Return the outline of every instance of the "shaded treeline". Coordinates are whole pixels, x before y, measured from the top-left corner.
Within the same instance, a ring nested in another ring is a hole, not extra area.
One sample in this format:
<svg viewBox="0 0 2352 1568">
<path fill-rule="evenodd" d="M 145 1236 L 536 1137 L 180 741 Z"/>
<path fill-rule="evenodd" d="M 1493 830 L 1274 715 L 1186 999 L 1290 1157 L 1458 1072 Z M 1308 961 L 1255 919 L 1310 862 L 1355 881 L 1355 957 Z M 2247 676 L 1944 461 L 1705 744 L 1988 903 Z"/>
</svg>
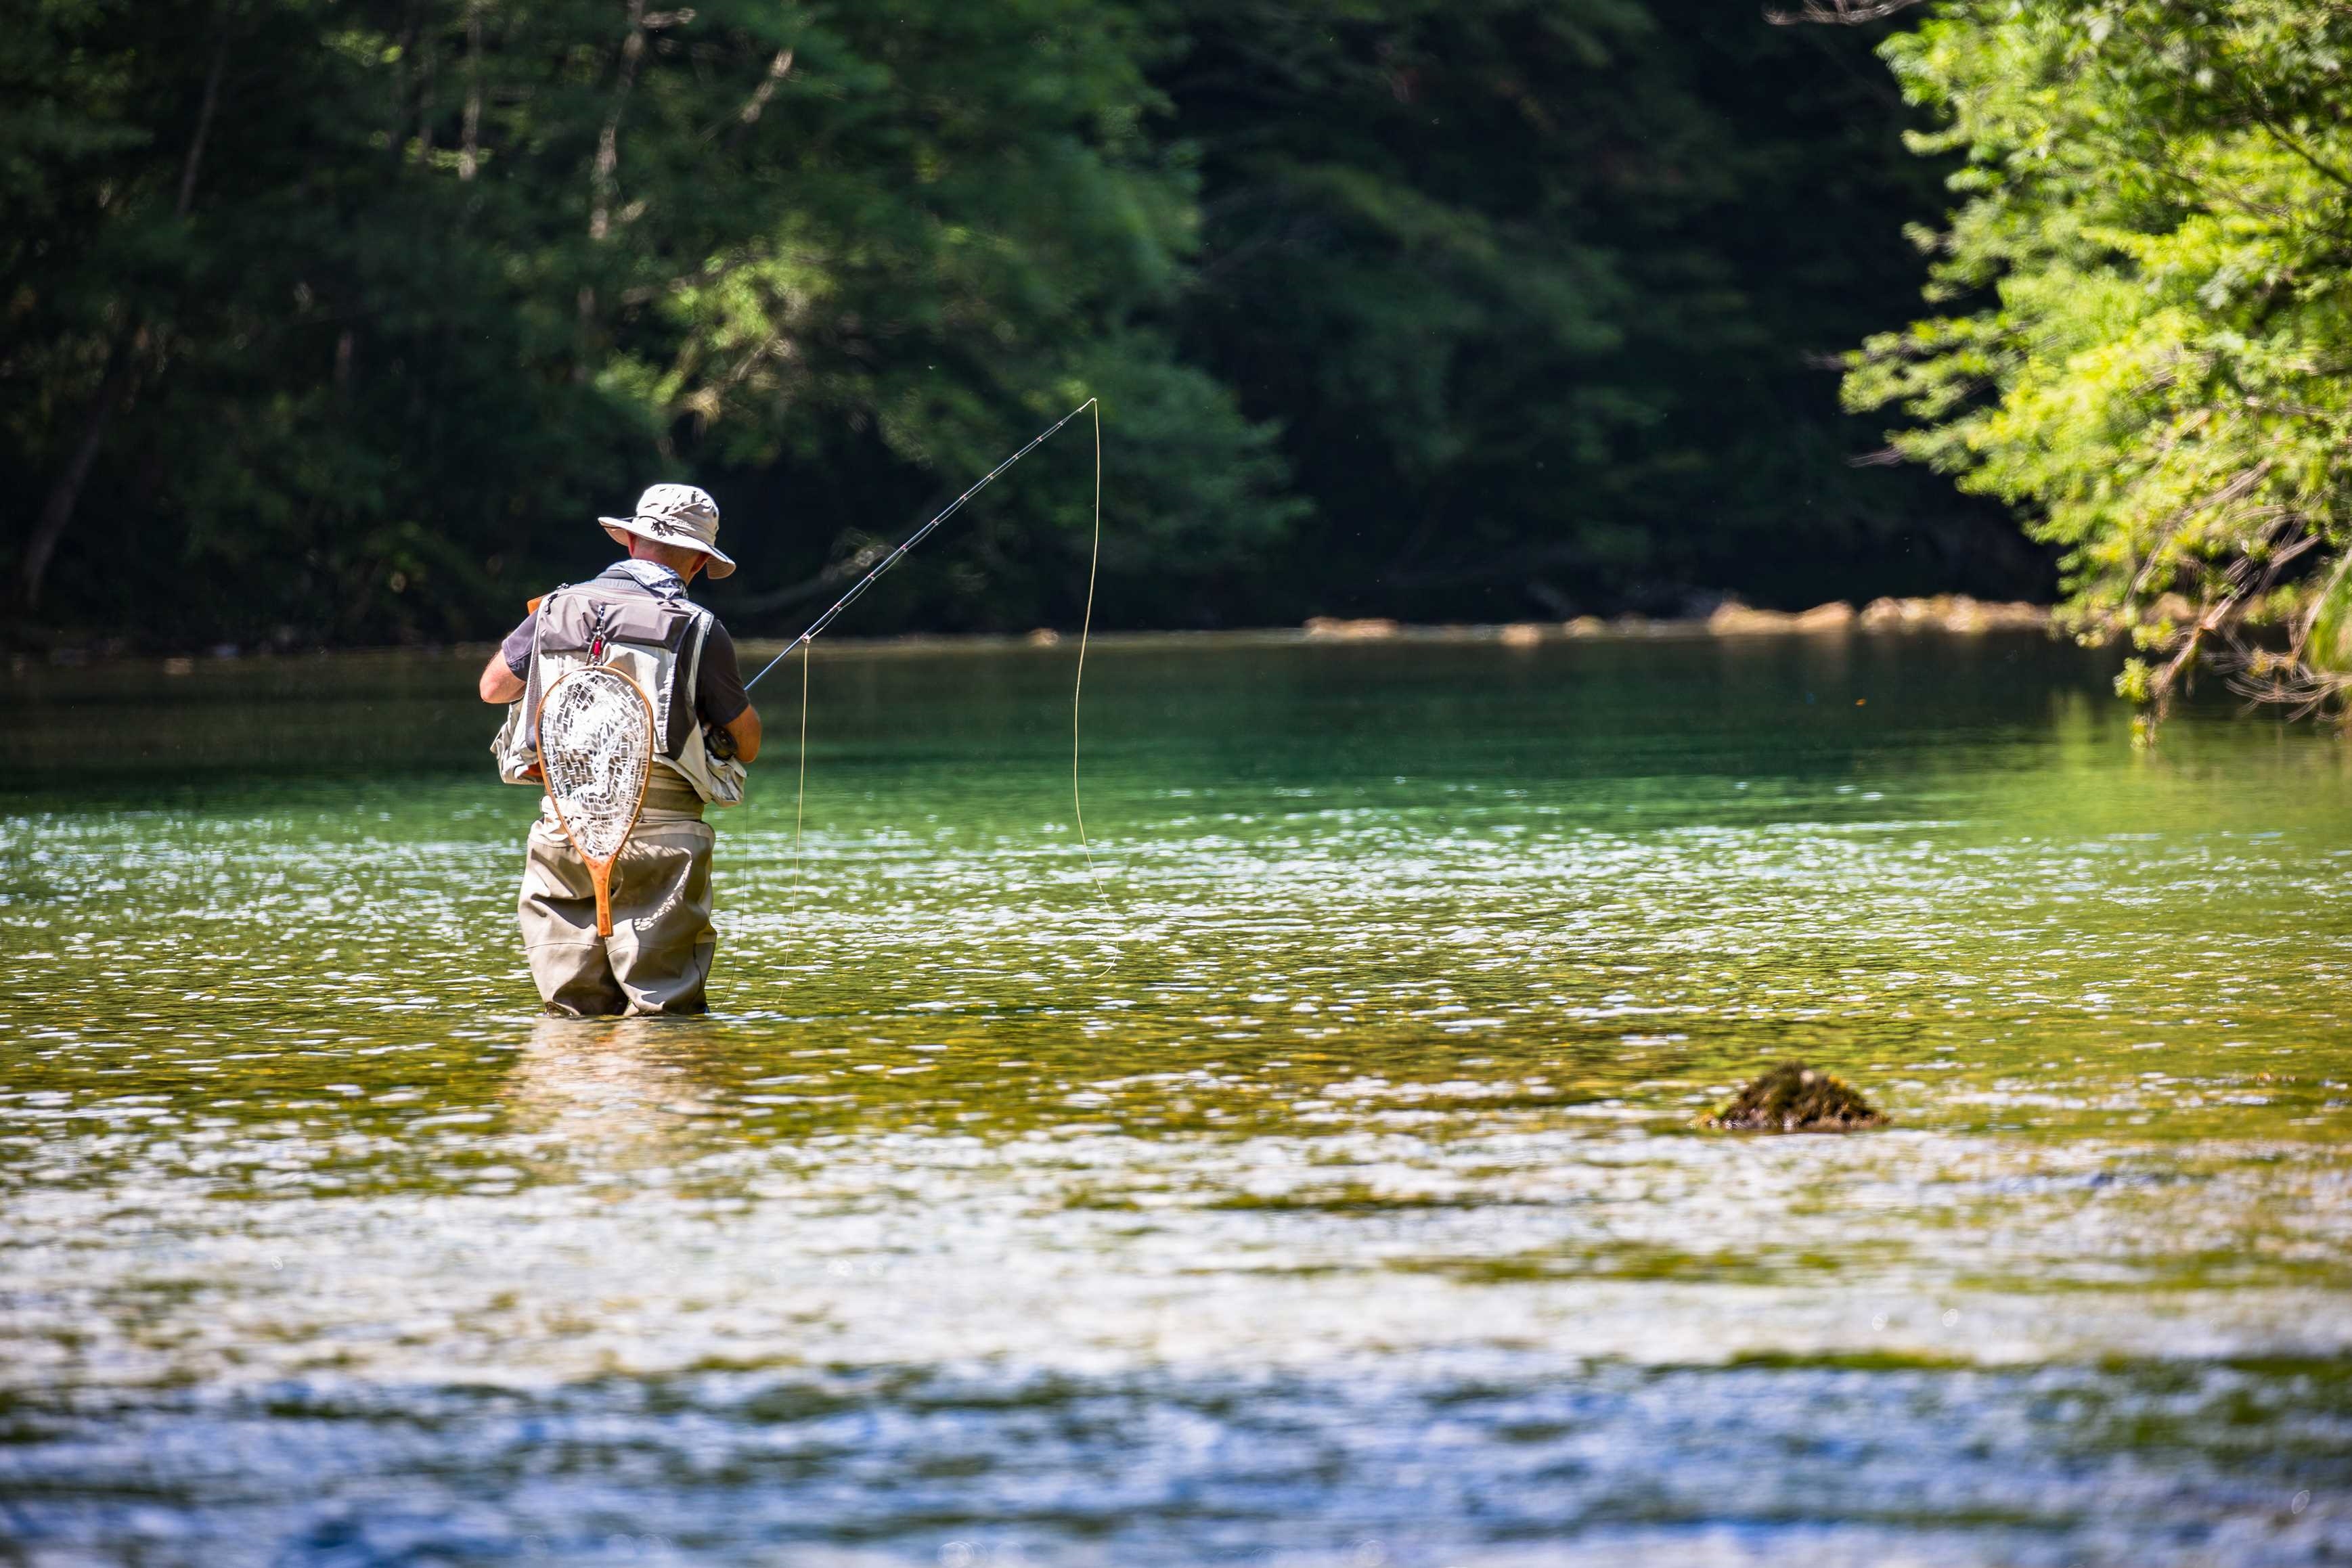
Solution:
<svg viewBox="0 0 2352 1568">
<path fill-rule="evenodd" d="M 1885 591 L 2035 591 L 2047 571 L 1996 510 L 1916 472 L 1852 465 L 1882 437 L 1837 409 L 1834 354 L 1911 307 L 1923 270 L 1901 227 L 1940 213 L 1937 168 L 1903 150 L 1907 111 L 1863 30 L 1769 27 L 1747 0 L 908 0 L 885 8 L 721 0 L 662 10 L 642 0 L 7 0 L 0 69 L 1 549 L 23 641 L 310 644 L 481 636 L 608 552 L 591 521 L 656 478 L 694 477 L 719 494 L 741 572 L 713 599 L 746 632 L 792 630 L 849 566 L 1089 392 L 1101 394 L 1109 444 L 1103 621 L 1122 625 L 1236 625 L 1329 612 L 1497 618 L 1674 606 L 1713 591 L 1788 604 Z M 1020 628 L 1072 618 L 1084 580 L 1089 460 L 1081 423 L 860 606 L 861 630 Z"/>
</svg>

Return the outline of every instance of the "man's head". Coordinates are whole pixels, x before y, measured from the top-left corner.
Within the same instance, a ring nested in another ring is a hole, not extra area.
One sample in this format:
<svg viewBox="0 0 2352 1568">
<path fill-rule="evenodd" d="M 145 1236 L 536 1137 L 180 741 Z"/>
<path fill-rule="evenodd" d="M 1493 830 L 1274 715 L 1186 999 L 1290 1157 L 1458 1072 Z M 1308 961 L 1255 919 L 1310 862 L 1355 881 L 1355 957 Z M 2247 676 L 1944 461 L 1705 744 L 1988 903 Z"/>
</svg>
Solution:
<svg viewBox="0 0 2352 1568">
<path fill-rule="evenodd" d="M 731 575 L 736 564 L 716 543 L 719 517 L 717 504 L 708 493 L 692 486 L 664 484 L 652 486 L 643 493 L 631 517 L 608 517 L 598 519 L 608 534 L 639 558 L 658 560 L 690 579 L 695 573 L 679 561 L 688 557 L 698 563 L 694 570 L 707 570 L 713 580 Z M 669 554 L 640 549 L 640 545 L 655 546 Z"/>
<path fill-rule="evenodd" d="M 672 569 L 689 584 L 710 560 L 707 552 L 648 539 L 632 533 L 627 538 L 628 554 L 634 559 L 650 560 Z"/>
</svg>

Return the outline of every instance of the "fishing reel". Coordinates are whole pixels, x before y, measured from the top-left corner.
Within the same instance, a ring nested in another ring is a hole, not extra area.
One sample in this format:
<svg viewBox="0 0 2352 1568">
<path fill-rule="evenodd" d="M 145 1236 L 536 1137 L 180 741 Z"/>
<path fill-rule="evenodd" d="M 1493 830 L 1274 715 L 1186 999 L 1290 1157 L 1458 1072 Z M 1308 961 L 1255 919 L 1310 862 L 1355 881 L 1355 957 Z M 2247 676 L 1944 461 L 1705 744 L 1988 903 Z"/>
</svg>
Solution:
<svg viewBox="0 0 2352 1568">
<path fill-rule="evenodd" d="M 713 758 L 722 762 L 734 760 L 737 756 L 737 742 L 730 731 L 716 726 L 705 725 L 702 732 L 707 753 Z"/>
</svg>

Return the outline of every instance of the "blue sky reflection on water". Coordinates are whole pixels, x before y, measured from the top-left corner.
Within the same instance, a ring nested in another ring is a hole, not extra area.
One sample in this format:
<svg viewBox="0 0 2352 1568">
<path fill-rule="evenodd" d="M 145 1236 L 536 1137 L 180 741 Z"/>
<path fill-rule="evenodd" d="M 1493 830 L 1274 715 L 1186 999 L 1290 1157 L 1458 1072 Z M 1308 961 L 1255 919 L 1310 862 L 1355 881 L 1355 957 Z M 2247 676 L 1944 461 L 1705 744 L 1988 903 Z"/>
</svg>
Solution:
<svg viewBox="0 0 2352 1568">
<path fill-rule="evenodd" d="M 528 794 L 499 789 L 457 659 L 32 673 L 0 686 L 0 1551 L 24 1562 L 262 1563 L 2305 1563 L 2352 1552 L 2352 1186 L 2345 748 L 2328 737 L 2200 711 L 2140 756 L 2093 659 L 2031 639 L 1793 639 L 1491 645 L 1114 644 L 1089 672 L 1087 812 L 1109 899 L 1087 883 L 1066 798 L 1067 650 L 832 651 L 816 662 L 808 839 L 796 857 L 785 768 L 721 827 L 719 1011 L 706 1020 L 579 1025 L 535 1019 L 510 921 Z M 1894 1114 L 1893 1131 L 1849 1139 L 1724 1139 L 1691 1124 L 1749 1071 L 1790 1054 L 1851 1076 Z"/>
</svg>

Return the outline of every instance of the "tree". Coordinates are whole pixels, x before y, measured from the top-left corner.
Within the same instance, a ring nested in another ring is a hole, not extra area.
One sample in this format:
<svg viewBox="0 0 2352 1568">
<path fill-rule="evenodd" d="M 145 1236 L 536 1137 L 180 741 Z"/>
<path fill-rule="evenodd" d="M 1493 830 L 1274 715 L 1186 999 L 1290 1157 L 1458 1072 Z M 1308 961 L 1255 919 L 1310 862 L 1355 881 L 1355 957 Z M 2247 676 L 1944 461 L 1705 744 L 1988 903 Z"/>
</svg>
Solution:
<svg viewBox="0 0 2352 1568">
<path fill-rule="evenodd" d="M 1916 423 L 1892 434 L 1893 449 L 2022 510 L 2030 533 L 2062 549 L 2072 623 L 2092 640 L 2128 628 L 2138 648 L 2117 684 L 2156 719 L 2200 664 L 2248 695 L 2306 707 L 2340 699 L 2352 662 L 2345 559 L 2352 429 L 2352 6 L 2336 0 L 2078 0 L 2021 8 L 1989 0 L 1950 0 L 1883 48 L 1907 96 L 1937 115 L 1942 129 L 1916 140 L 1922 152 L 1966 156 L 1951 184 L 1960 202 L 1945 227 L 1919 236 L 1936 264 L 1930 295 L 1948 313 L 1871 339 L 1853 361 L 1844 393 L 1853 409 L 1900 408 Z"/>
</svg>

